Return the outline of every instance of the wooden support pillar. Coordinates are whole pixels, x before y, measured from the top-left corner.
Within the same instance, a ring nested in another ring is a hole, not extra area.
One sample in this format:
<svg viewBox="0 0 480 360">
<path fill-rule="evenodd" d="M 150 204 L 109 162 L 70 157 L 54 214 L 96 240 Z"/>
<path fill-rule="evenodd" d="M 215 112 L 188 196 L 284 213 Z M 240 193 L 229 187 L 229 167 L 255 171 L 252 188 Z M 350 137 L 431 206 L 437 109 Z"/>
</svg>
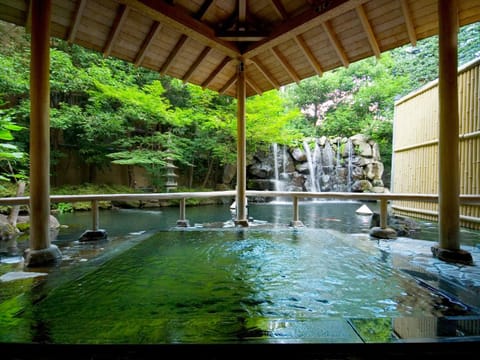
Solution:
<svg viewBox="0 0 480 360">
<path fill-rule="evenodd" d="M 459 170 L 459 126 L 457 70 L 458 66 L 458 41 L 457 37 L 458 29 L 458 17 L 457 0 L 438 0 L 439 34 L 439 80 L 438 84 L 439 100 L 439 187 L 438 191 L 439 197 L 439 245 L 432 247 L 433 255 L 444 261 L 465 263 L 469 264 L 473 262 L 471 255 L 467 252 L 460 249 L 460 218 L 459 214 L 460 204 L 459 193 L 460 189 Z"/>
<path fill-rule="evenodd" d="M 242 58 L 238 63 L 237 84 L 237 180 L 236 213 L 236 217 L 235 224 L 238 226 L 248 227 L 248 222 L 246 208 L 246 128 L 245 108 L 246 98 L 246 91 L 245 66 Z"/>
<path fill-rule="evenodd" d="M 41 266 L 54 261 L 61 257 L 59 249 L 50 243 L 50 228 L 49 224 L 50 216 L 50 137 L 50 121 L 49 117 L 50 99 L 49 73 L 50 67 L 50 32 L 51 0 L 32 1 L 31 22 L 31 41 L 30 82 L 31 111 L 30 118 L 30 239 L 29 247 L 26 251 L 26 266 Z"/>
</svg>

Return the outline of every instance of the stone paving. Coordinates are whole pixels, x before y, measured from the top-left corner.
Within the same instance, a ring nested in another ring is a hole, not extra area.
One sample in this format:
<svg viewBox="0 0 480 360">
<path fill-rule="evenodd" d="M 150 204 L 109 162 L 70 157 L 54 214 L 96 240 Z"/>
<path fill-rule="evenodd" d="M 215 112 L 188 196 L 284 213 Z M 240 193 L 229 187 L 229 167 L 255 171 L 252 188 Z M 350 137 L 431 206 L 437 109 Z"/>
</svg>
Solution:
<svg viewBox="0 0 480 360">
<path fill-rule="evenodd" d="M 432 255 L 431 247 L 437 244 L 436 242 L 405 238 L 401 237 L 393 240 L 379 240 L 377 246 L 381 249 L 389 253 L 395 266 L 412 274 L 442 291 L 455 297 L 459 297 L 464 302 L 480 311 L 480 246 L 461 246 L 461 249 L 467 251 L 472 255 L 473 261 L 473 265 L 466 265 L 458 263 L 451 263 L 440 260 Z"/>
</svg>

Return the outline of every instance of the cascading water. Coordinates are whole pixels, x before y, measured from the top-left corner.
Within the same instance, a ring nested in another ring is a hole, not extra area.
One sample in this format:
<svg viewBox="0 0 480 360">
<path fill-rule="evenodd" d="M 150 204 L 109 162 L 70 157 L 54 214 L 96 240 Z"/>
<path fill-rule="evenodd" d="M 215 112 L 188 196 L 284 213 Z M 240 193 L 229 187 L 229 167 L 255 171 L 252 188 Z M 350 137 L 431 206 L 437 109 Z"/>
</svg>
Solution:
<svg viewBox="0 0 480 360">
<path fill-rule="evenodd" d="M 348 173 L 347 184 L 348 192 L 351 192 L 352 184 L 352 178 L 353 166 L 352 162 L 353 154 L 353 144 L 351 140 L 352 139 L 348 139 L 347 144 L 347 155 L 348 153 L 347 162 L 347 167 Z"/>
<path fill-rule="evenodd" d="M 287 176 L 285 172 L 286 167 L 285 162 L 286 164 L 285 156 L 282 152 L 282 167 L 283 165 L 282 179 L 280 179 L 280 174 L 279 170 L 278 157 L 279 152 L 278 151 L 278 144 L 273 142 L 272 146 L 274 162 L 274 190 L 277 191 L 284 191 L 285 189 L 285 177 Z M 281 201 L 282 197 L 277 197 L 275 201 L 277 202 Z M 284 151 L 285 153 L 285 149 L 283 146 Z"/>
<path fill-rule="evenodd" d="M 304 139 L 303 143 L 308 165 L 309 171 L 309 180 L 306 185 L 307 191 L 312 192 L 318 192 L 319 190 L 316 179 L 316 165 L 310 149 L 310 147 L 306 139 L 305 141 Z"/>
</svg>

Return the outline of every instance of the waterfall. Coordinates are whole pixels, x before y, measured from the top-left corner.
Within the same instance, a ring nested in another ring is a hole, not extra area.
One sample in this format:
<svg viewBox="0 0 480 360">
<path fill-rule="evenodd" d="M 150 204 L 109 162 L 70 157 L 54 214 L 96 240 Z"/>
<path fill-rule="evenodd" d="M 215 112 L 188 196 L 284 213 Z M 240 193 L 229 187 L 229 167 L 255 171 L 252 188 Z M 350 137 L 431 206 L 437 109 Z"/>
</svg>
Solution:
<svg viewBox="0 0 480 360">
<path fill-rule="evenodd" d="M 307 187 L 307 190 L 311 192 L 318 192 L 319 190 L 316 179 L 316 158 L 313 157 L 308 143 L 305 139 L 303 142 L 304 148 L 306 154 L 308 167 L 309 169 L 309 177 L 310 181 L 309 182 L 310 186 Z M 318 145 L 316 144 L 315 150 L 318 150 Z M 314 154 L 318 153 L 314 150 Z"/>
<path fill-rule="evenodd" d="M 352 163 L 353 153 L 353 144 L 351 139 L 349 138 L 347 142 L 347 151 L 348 157 L 347 168 L 348 172 L 347 185 L 348 192 L 351 192 L 352 184 L 352 177 L 353 167 Z"/>
<path fill-rule="evenodd" d="M 282 179 L 280 179 L 279 171 L 278 156 L 279 152 L 278 151 L 278 146 L 277 142 L 272 144 L 274 163 L 274 180 L 273 178 L 274 186 L 274 190 L 277 191 L 281 191 L 285 190 L 285 179 L 287 178 L 285 161 L 286 163 L 285 157 L 286 159 L 285 147 L 283 147 L 282 160 L 283 171 L 282 174 Z M 279 202 L 282 201 L 282 197 L 276 197 L 275 202 Z"/>
</svg>

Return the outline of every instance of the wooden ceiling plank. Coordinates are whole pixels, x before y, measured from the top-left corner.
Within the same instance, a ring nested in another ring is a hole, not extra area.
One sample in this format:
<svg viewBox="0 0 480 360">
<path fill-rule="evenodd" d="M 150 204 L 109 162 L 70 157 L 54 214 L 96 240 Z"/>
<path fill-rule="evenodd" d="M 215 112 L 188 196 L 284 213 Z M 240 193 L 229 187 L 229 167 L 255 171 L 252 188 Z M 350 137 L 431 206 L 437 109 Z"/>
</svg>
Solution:
<svg viewBox="0 0 480 360">
<path fill-rule="evenodd" d="M 155 21 L 151 27 L 149 32 L 147 36 L 144 40 L 140 49 L 136 56 L 134 63 L 136 67 L 137 66 L 141 65 L 146 54 L 153 40 L 161 30 L 162 26 L 159 22 Z"/>
<path fill-rule="evenodd" d="M 289 15 L 286 11 L 283 5 L 280 0 L 270 0 L 270 2 L 273 8 L 282 21 L 288 19 Z"/>
<path fill-rule="evenodd" d="M 201 53 L 197 58 L 192 65 L 188 70 L 182 79 L 184 83 L 188 82 L 194 72 L 205 58 L 207 57 L 212 50 L 212 48 L 210 47 L 205 47 Z"/>
<path fill-rule="evenodd" d="M 416 46 L 417 40 L 415 29 L 412 18 L 408 3 L 408 0 L 400 0 L 402 11 L 404 17 L 409 39 L 412 46 Z"/>
<path fill-rule="evenodd" d="M 317 75 L 322 76 L 323 72 L 322 66 L 321 65 L 311 50 L 308 46 L 308 45 L 301 35 L 298 35 L 293 38 L 309 62 L 310 64 L 317 74 Z"/>
<path fill-rule="evenodd" d="M 116 40 L 121 31 L 121 29 L 128 15 L 130 8 L 123 4 L 121 4 L 118 11 L 116 16 L 106 44 L 103 51 L 103 56 L 107 58 L 110 54 Z"/>
<path fill-rule="evenodd" d="M 253 80 L 249 78 L 246 78 L 246 82 L 258 95 L 262 95 L 263 93 L 263 92 Z"/>
<path fill-rule="evenodd" d="M 237 74 L 235 74 L 229 79 L 219 91 L 220 94 L 223 94 L 236 82 L 237 78 Z"/>
<path fill-rule="evenodd" d="M 73 24 L 68 34 L 67 41 L 69 44 L 73 43 L 77 33 L 80 23 L 81 19 L 83 15 L 87 0 L 80 0 L 77 5 L 77 7 L 74 15 Z"/>
<path fill-rule="evenodd" d="M 349 61 L 344 51 L 342 46 L 339 41 L 329 21 L 327 21 L 321 24 L 328 37 L 332 46 L 340 59 L 342 63 L 345 67 L 349 67 Z"/>
<path fill-rule="evenodd" d="M 242 55 L 246 58 L 252 58 L 266 51 L 271 48 L 279 45 L 283 42 L 287 41 L 296 35 L 303 34 L 309 30 L 321 25 L 323 23 L 349 11 L 354 10 L 357 5 L 367 2 L 369 0 L 332 0 L 319 2 L 318 0 L 312 1 L 312 6 L 315 5 L 314 9 L 311 8 L 295 16 L 289 18 L 274 29 L 266 39 L 257 42 L 248 47 Z"/>
<path fill-rule="evenodd" d="M 185 44 L 188 38 L 187 36 L 183 34 L 175 45 L 171 52 L 170 52 L 168 57 L 160 69 L 159 72 L 163 75 L 167 72 L 169 68 L 172 64 L 175 58 Z"/>
<path fill-rule="evenodd" d="M 222 60 L 222 61 L 208 77 L 201 85 L 202 89 L 204 89 L 208 87 L 211 82 L 222 70 L 231 60 L 231 58 L 227 56 Z"/>
<path fill-rule="evenodd" d="M 201 21 L 202 21 L 204 17 L 208 12 L 214 3 L 214 0 L 206 0 L 201 6 L 200 10 L 195 14 L 195 18 Z"/>
<path fill-rule="evenodd" d="M 365 32 L 366 32 L 370 45 L 374 54 L 375 54 L 376 58 L 380 58 L 381 53 L 379 48 L 378 43 L 366 13 L 364 8 L 361 4 L 356 7 L 356 9 L 357 13 L 360 19 Z"/>
<path fill-rule="evenodd" d="M 263 65 L 261 61 L 255 58 L 250 59 L 252 62 L 263 75 L 270 83 L 273 87 L 277 89 L 277 90 L 280 89 L 280 85 L 275 79 L 269 72 L 265 66 Z"/>
<path fill-rule="evenodd" d="M 283 56 L 279 50 L 275 48 L 271 48 L 271 52 L 282 66 L 284 69 L 295 82 L 298 83 L 300 82 L 300 79 L 291 65 L 285 57 Z"/>
<path fill-rule="evenodd" d="M 172 5 L 164 1 L 150 0 L 117 0 L 120 2 L 128 5 L 133 9 L 163 24 L 163 26 L 172 27 L 173 29 L 198 41 L 206 46 L 209 46 L 230 57 L 234 58 L 240 55 L 240 51 L 236 45 L 223 40 L 215 38 L 215 30 L 188 14 L 182 7 L 178 6 Z"/>
</svg>

